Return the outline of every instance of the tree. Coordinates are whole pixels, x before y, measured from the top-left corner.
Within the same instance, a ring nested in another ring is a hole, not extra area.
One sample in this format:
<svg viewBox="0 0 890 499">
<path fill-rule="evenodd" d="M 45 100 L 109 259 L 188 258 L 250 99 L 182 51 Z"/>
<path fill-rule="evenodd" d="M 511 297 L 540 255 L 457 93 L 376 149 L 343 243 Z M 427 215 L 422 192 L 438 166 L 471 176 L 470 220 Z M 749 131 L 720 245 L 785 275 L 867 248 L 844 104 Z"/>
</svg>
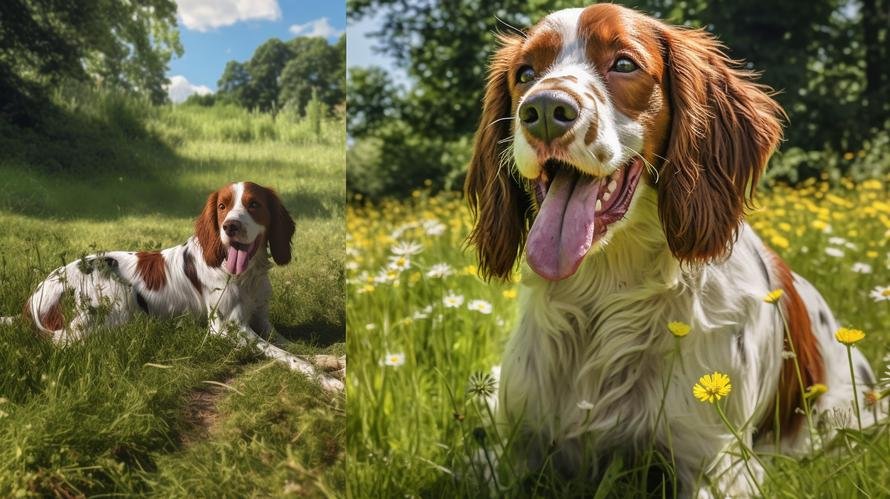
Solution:
<svg viewBox="0 0 890 499">
<path fill-rule="evenodd" d="M 280 108 L 279 95 L 280 91 L 279 78 L 284 68 L 293 57 L 294 53 L 289 45 L 276 38 L 272 38 L 257 48 L 251 59 L 246 65 L 250 78 L 249 85 L 253 101 L 248 107 L 255 107 L 262 111 L 268 111 Z"/>
<path fill-rule="evenodd" d="M 146 0 L 139 2 L 107 2 L 99 0 L 68 2 L 53 0 L 4 0 L 0 5 L 0 88 L 7 104 L 16 102 L 16 95 L 26 99 L 41 99 L 43 91 L 65 79 L 85 80 L 92 79 L 102 84 L 147 96 L 156 104 L 168 99 L 164 87 L 168 82 L 164 74 L 172 56 L 183 54 L 176 23 L 176 3 L 172 0 Z M 6 110 L 15 113 L 28 110 Z"/>
<path fill-rule="evenodd" d="M 857 150 L 873 130 L 882 130 L 888 119 L 888 22 L 888 0 L 828 0 L 776 2 L 772 0 L 731 1 L 727 0 L 628 0 L 620 2 L 676 24 L 685 24 L 715 32 L 734 58 L 743 59 L 762 74 L 761 81 L 779 90 L 778 99 L 790 116 L 785 135 L 789 144 L 808 150 Z M 450 2 L 403 0 L 347 0 L 348 16 L 354 21 L 371 12 L 383 12 L 383 24 L 376 36 L 379 50 L 393 57 L 415 84 L 401 100 L 401 115 L 421 136 L 454 140 L 471 135 L 478 123 L 487 61 L 496 48 L 496 33 L 525 29 L 551 11 L 577 6 L 577 2 L 558 0 L 465 0 Z M 350 112 L 365 113 L 364 109 L 350 108 Z M 350 92 L 363 92 L 350 86 Z"/>
<path fill-rule="evenodd" d="M 349 91 L 347 97 L 347 129 L 350 136 L 358 138 L 370 135 L 389 119 L 398 118 L 401 104 L 400 97 L 400 89 L 393 84 L 386 71 L 378 67 L 365 68 L 355 67 L 350 69 L 349 76 Z"/>
<path fill-rule="evenodd" d="M 281 75 L 281 102 L 291 104 L 302 113 L 311 98 L 314 88 L 318 97 L 329 109 L 343 101 L 345 94 L 344 68 L 345 46 L 345 36 L 341 36 L 337 44 L 332 46 L 322 37 L 306 37 L 296 38 L 290 42 L 293 58 L 288 62 Z"/>
</svg>

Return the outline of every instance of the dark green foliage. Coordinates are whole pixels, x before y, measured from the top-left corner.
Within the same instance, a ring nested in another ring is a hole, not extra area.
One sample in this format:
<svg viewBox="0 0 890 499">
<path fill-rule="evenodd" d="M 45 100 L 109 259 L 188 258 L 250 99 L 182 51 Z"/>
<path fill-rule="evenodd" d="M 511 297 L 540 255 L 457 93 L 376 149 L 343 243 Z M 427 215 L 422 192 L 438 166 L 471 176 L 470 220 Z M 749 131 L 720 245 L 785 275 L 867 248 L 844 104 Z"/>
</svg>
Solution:
<svg viewBox="0 0 890 499">
<path fill-rule="evenodd" d="M 886 159 L 863 170 L 846 161 L 834 161 L 847 152 L 858 152 L 877 143 L 887 143 L 879 135 L 890 127 L 890 53 L 890 3 L 886 0 L 822 0 L 815 2 L 734 1 L 722 0 L 707 1 L 645 0 L 619 2 L 674 24 L 701 27 L 714 33 L 727 47 L 730 55 L 762 73 L 761 81 L 778 90 L 777 99 L 789 115 L 782 150 L 794 150 L 794 166 L 783 164 L 779 168 L 789 179 L 810 177 L 826 168 L 826 163 L 836 163 L 839 174 L 853 173 L 875 175 L 890 169 Z M 376 35 L 379 49 L 406 71 L 413 84 L 408 91 L 396 90 L 379 69 L 350 69 L 349 128 L 355 147 L 363 147 L 363 169 L 379 169 L 382 178 L 394 164 L 437 161 L 454 144 L 471 136 L 479 122 L 487 63 L 497 46 L 496 34 L 522 31 L 553 10 L 590 4 L 562 0 L 422 2 L 410 0 L 348 0 L 348 16 L 354 20 L 382 10 L 383 25 Z M 376 196 L 405 192 L 429 178 L 439 185 L 446 184 L 441 174 L 457 177 L 466 164 L 454 162 L 403 171 L 399 183 L 370 192 Z M 401 149 L 379 144 L 394 140 L 409 145 Z M 350 183 L 350 190 L 369 190 L 364 184 Z M 424 141 L 426 151 L 409 146 Z M 402 129 L 394 138 L 393 129 Z"/>
<path fill-rule="evenodd" d="M 96 84 L 141 94 L 156 104 L 168 99 L 163 85 L 168 82 L 164 74 L 171 57 L 182 53 L 176 22 L 176 4 L 171 0 L 152 0 L 140 2 L 107 2 L 96 0 L 70 2 L 51 0 L 6 0 L 0 3 L 0 89 L 4 98 L 0 101 L 0 114 L 19 122 L 32 120 L 35 113 L 32 103 L 45 100 L 45 90 L 64 79 L 93 80 Z"/>
<path fill-rule="evenodd" d="M 288 107 L 303 115 L 314 91 L 329 110 L 342 103 L 345 97 L 345 34 L 333 46 L 322 37 L 299 37 L 287 42 L 272 38 L 257 49 L 250 60 L 244 63 L 229 61 L 218 84 L 220 98 L 233 101 L 246 108 L 275 112 Z"/>
</svg>

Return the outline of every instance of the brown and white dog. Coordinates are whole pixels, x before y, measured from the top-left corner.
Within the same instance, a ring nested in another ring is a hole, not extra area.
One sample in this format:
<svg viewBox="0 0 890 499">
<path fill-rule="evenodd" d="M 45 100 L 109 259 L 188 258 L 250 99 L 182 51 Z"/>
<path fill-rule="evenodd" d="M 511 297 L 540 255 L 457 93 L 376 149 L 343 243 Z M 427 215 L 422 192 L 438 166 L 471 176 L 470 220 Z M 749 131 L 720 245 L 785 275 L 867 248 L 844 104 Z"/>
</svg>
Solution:
<svg viewBox="0 0 890 499">
<path fill-rule="evenodd" d="M 553 461 L 575 472 L 591 447 L 597 460 L 643 452 L 652 443 L 673 456 L 686 495 L 708 495 L 712 487 L 730 496 L 753 494 L 756 489 L 740 460 L 737 442 L 710 405 L 692 397 L 692 387 L 701 375 L 717 371 L 728 374 L 733 385 L 724 410 L 749 447 L 770 446 L 778 436 L 784 452 L 809 450 L 810 435 L 803 417 L 801 385 L 827 384 L 828 392 L 813 402 L 816 424 L 850 423 L 853 396 L 845 349 L 832 335 L 839 326 L 819 293 L 770 250 L 741 219 L 765 164 L 780 139 L 782 111 L 769 92 L 723 53 L 718 42 L 705 31 L 673 27 L 625 7 L 604 4 L 552 13 L 523 35 L 504 36 L 491 65 L 480 123 L 465 188 L 476 221 L 472 237 L 484 277 L 507 278 L 525 249 L 518 323 L 505 349 L 500 376 L 499 412 L 505 423 L 521 427 L 533 465 L 554 449 Z M 875 382 L 868 361 L 854 350 L 856 381 L 863 390 Z M 674 360 L 674 339 L 665 326 L 675 320 L 693 326 Z M 763 302 L 766 294 L 777 287 L 785 292 L 777 305 Z M 786 342 L 782 314 L 788 321 L 790 344 Z M 796 352 L 802 378 L 799 382 L 792 352 Z"/>
<path fill-rule="evenodd" d="M 270 254 L 275 264 L 284 265 L 291 261 L 291 240 L 295 230 L 294 222 L 274 191 L 251 182 L 237 182 L 211 193 L 195 225 L 195 234 L 182 245 L 154 252 L 136 252 L 114 251 L 87 256 L 55 270 L 40 284 L 25 306 L 25 313 L 40 330 L 50 335 L 55 342 L 63 344 L 81 337 L 100 323 L 109 326 L 120 325 L 139 312 L 165 317 L 188 313 L 208 317 L 210 332 L 214 334 L 235 334 L 240 345 L 249 344 L 268 357 L 282 362 L 313 379 L 317 379 L 326 390 L 342 390 L 343 384 L 340 380 L 317 370 L 311 363 L 273 345 L 261 337 L 275 333 L 267 315 L 272 289 L 268 275 Z M 62 305 L 63 298 L 67 293 L 73 301 L 74 316 L 67 317 Z M 331 359 L 320 355 L 316 360 L 331 369 Z"/>
</svg>

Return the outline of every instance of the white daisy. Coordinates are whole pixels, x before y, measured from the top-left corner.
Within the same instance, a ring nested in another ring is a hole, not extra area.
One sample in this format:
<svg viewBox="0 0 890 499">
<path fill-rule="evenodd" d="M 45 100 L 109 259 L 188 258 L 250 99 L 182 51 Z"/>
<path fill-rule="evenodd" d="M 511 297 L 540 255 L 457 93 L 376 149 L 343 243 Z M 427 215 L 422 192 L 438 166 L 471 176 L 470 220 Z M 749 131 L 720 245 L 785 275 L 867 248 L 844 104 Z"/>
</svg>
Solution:
<svg viewBox="0 0 890 499">
<path fill-rule="evenodd" d="M 374 278 L 375 283 L 382 284 L 395 282 L 399 277 L 400 273 L 397 269 L 391 268 L 383 268 Z"/>
<path fill-rule="evenodd" d="M 443 234 L 447 228 L 447 226 L 437 220 L 427 220 L 423 223 L 423 227 L 426 234 L 430 236 L 439 236 Z"/>
<path fill-rule="evenodd" d="M 414 312 L 412 316 L 413 320 L 422 320 L 428 318 L 432 310 L 432 306 L 428 305 L 422 309 Z"/>
<path fill-rule="evenodd" d="M 492 310 L 492 306 L 489 302 L 482 300 L 477 299 L 469 302 L 467 308 L 470 310 L 479 312 L 486 315 L 491 314 Z"/>
<path fill-rule="evenodd" d="M 855 262 L 851 267 L 852 271 L 857 273 L 868 274 L 872 273 L 872 266 L 866 263 L 860 262 Z"/>
<path fill-rule="evenodd" d="M 394 255 L 401 256 L 410 256 L 415 255 L 419 253 L 423 250 L 423 246 L 419 243 L 411 241 L 402 241 L 392 246 L 390 250 Z"/>
<path fill-rule="evenodd" d="M 377 325 L 373 323 L 369 323 L 365 325 L 365 329 L 369 331 L 371 331 L 377 329 Z"/>
<path fill-rule="evenodd" d="M 849 241 L 842 237 L 834 236 L 829 238 L 828 239 L 829 244 L 837 246 L 843 246 L 847 245 Z"/>
<path fill-rule="evenodd" d="M 445 278 L 453 273 L 453 269 L 449 264 L 445 263 L 438 263 L 433 265 L 427 273 L 427 277 L 434 278 Z"/>
<path fill-rule="evenodd" d="M 345 264 L 346 269 L 351 271 L 358 270 L 360 266 L 358 262 L 354 261 L 350 261 Z"/>
<path fill-rule="evenodd" d="M 464 297 L 461 295 L 456 295 L 450 292 L 443 298 L 443 302 L 446 308 L 457 308 L 461 306 L 464 301 Z"/>
<path fill-rule="evenodd" d="M 401 272 L 410 268 L 411 264 L 410 257 L 403 255 L 391 257 L 388 266 L 388 268 Z"/>
<path fill-rule="evenodd" d="M 405 356 L 403 352 L 391 353 L 388 352 L 383 359 L 383 363 L 385 366 L 396 367 L 402 366 L 405 362 Z"/>
<path fill-rule="evenodd" d="M 869 296 L 876 302 L 886 301 L 890 301 L 890 286 L 877 286 L 870 292 Z"/>
<path fill-rule="evenodd" d="M 844 252 L 841 249 L 833 247 L 828 247 L 825 249 L 825 253 L 830 256 L 840 258 L 844 256 Z"/>
</svg>

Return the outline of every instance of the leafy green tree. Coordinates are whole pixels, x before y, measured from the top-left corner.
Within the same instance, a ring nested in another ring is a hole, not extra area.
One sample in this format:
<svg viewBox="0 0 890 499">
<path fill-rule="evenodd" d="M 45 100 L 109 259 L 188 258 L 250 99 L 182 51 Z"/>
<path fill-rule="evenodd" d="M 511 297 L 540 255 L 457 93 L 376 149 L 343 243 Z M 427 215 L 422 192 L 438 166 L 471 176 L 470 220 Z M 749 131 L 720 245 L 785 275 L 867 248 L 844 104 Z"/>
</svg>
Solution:
<svg viewBox="0 0 890 499">
<path fill-rule="evenodd" d="M 302 113 L 315 90 L 319 99 L 330 109 L 343 101 L 345 96 L 344 66 L 345 62 L 345 35 L 339 38 L 337 45 L 331 45 L 322 37 L 304 37 L 296 38 L 290 42 L 293 55 L 281 74 L 280 100 L 284 103 L 289 103 Z"/>
<path fill-rule="evenodd" d="M 374 133 L 386 120 L 397 118 L 401 107 L 400 94 L 400 89 L 394 85 L 386 71 L 378 67 L 365 68 L 355 67 L 349 70 L 349 91 L 347 95 L 347 128 L 350 136 L 359 138 Z"/>
<path fill-rule="evenodd" d="M 92 79 L 102 84 L 147 96 L 156 104 L 168 99 L 164 87 L 168 82 L 164 75 L 171 56 L 183 54 L 176 22 L 176 3 L 172 0 L 145 0 L 138 2 L 112 2 L 97 0 L 70 2 L 55 0 L 5 0 L 0 3 L 0 92 L 6 97 L 2 111 L 27 114 L 27 110 L 8 108 L 11 103 L 42 99 L 45 89 L 65 79 L 86 80 Z"/>
<path fill-rule="evenodd" d="M 253 108 L 255 107 L 262 111 L 268 111 L 280 108 L 279 95 L 280 91 L 279 80 L 284 68 L 293 57 L 294 53 L 289 45 L 276 38 L 272 38 L 257 48 L 251 59 L 246 65 L 250 78 L 249 82 L 251 101 L 247 107 Z"/>
</svg>

